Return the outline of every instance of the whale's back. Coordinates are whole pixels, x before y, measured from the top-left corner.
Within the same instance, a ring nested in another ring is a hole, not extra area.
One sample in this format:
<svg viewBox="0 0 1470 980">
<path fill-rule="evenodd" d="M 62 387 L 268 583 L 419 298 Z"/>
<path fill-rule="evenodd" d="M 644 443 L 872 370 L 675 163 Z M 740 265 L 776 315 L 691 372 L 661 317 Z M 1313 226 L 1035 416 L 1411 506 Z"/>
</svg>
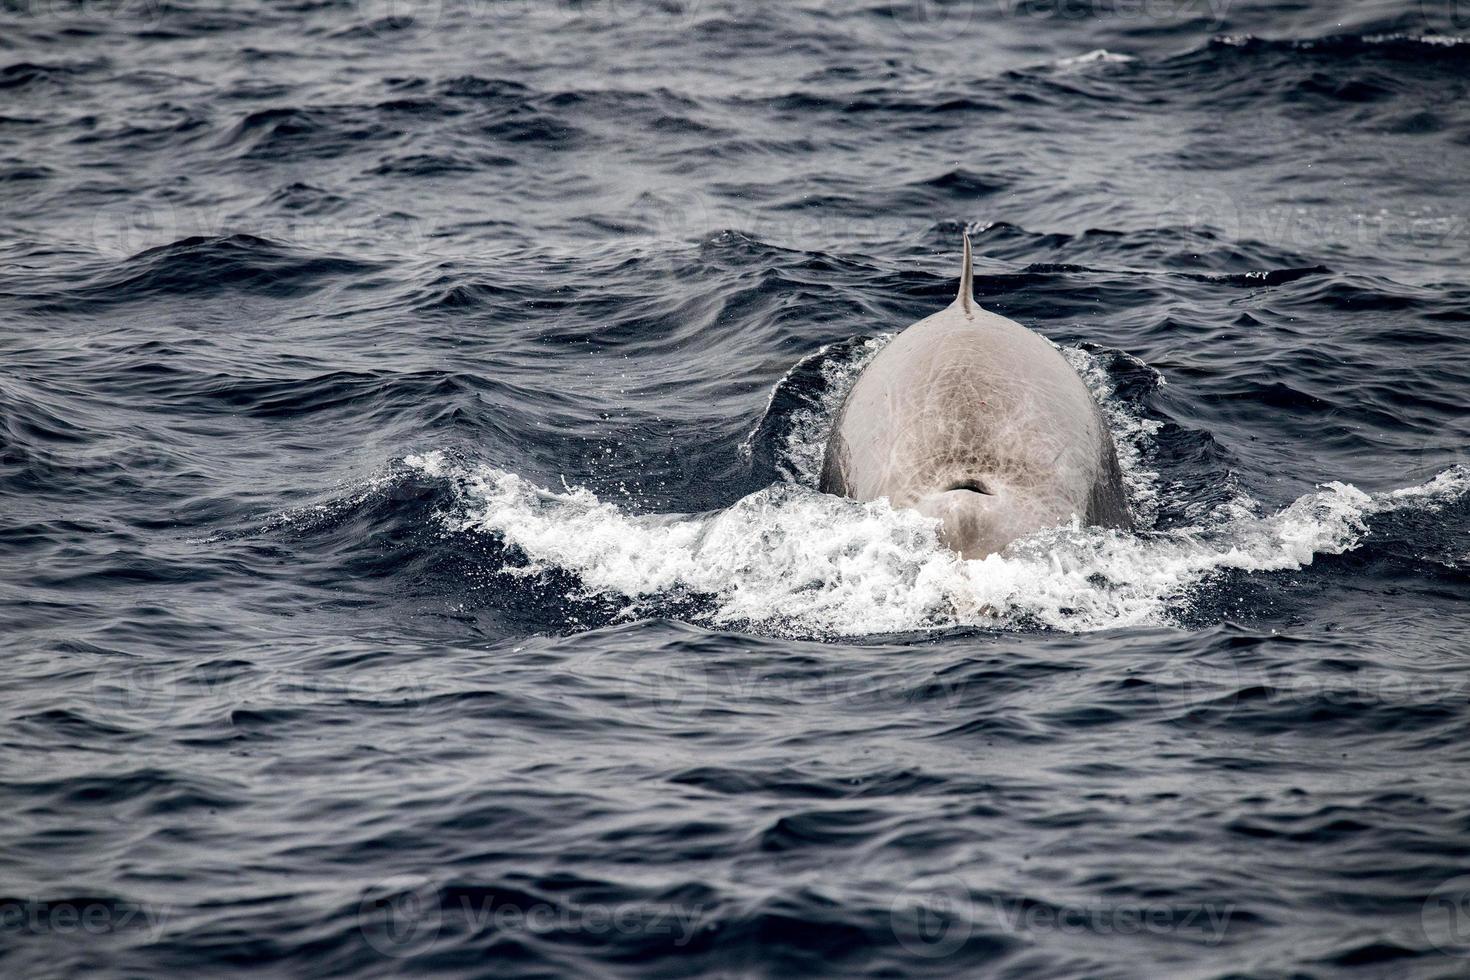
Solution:
<svg viewBox="0 0 1470 980">
<path fill-rule="evenodd" d="M 961 487 L 985 494 L 992 509 L 1007 508 L 1007 522 L 1022 531 L 1064 522 L 1074 513 L 1090 523 L 1128 527 L 1130 520 L 1113 443 L 1094 399 L 1074 370 L 1050 342 L 1015 322 L 958 299 L 950 307 L 907 328 L 870 362 L 844 400 L 829 440 L 821 481 L 822 490 L 866 501 L 886 496 L 896 507 L 918 506 L 925 498 Z"/>
</svg>

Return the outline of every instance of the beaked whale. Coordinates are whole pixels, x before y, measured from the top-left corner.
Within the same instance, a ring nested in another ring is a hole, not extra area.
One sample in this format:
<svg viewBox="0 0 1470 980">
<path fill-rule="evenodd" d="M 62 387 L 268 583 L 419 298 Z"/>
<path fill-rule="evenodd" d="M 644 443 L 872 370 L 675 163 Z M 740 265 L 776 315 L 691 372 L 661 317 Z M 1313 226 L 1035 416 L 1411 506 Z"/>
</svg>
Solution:
<svg viewBox="0 0 1470 980">
<path fill-rule="evenodd" d="M 1075 516 L 1090 524 L 1127 529 L 1132 523 L 1114 444 L 1096 403 L 1076 372 L 1049 341 L 1010 319 L 981 309 L 973 300 L 971 242 L 964 235 L 962 280 L 954 303 L 908 327 L 872 359 L 848 393 L 836 418 L 825 454 L 819 490 L 864 501 L 886 497 L 895 508 L 911 508 L 940 521 L 940 541 L 966 559 L 984 558 L 1030 532 L 1067 523 Z"/>
</svg>

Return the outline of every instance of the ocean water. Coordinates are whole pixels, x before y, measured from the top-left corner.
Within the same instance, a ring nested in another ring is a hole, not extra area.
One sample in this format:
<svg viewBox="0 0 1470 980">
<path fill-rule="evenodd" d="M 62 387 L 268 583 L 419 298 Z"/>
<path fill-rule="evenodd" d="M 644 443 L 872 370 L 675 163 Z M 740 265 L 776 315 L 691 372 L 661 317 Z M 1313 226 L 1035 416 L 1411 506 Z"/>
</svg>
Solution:
<svg viewBox="0 0 1470 980">
<path fill-rule="evenodd" d="M 8 669 L 0 694 L 0 972 L 7 976 L 864 977 L 1438 977 L 1470 974 L 1470 215 L 1470 7 L 1440 0 L 788 0 L 273 0 L 4 0 L 0 8 L 0 620 Z M 1056 342 L 1099 399 L 1118 444 L 1138 531 L 1059 527 L 978 563 L 957 560 L 918 515 L 818 494 L 815 475 L 834 412 L 864 363 L 902 328 L 951 300 L 963 230 L 975 236 L 977 299 Z"/>
</svg>

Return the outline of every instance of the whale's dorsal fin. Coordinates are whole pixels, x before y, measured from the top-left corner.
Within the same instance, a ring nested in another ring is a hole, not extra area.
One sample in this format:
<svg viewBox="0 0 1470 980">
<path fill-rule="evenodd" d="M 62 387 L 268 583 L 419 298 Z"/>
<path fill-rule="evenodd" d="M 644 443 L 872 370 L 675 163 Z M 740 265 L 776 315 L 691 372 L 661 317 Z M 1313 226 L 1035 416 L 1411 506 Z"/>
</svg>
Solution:
<svg viewBox="0 0 1470 980">
<path fill-rule="evenodd" d="M 963 235 L 963 264 L 961 278 L 957 297 L 957 301 L 965 313 L 970 313 L 973 309 L 973 283 L 972 260 L 972 249 L 970 235 L 966 231 Z"/>
</svg>

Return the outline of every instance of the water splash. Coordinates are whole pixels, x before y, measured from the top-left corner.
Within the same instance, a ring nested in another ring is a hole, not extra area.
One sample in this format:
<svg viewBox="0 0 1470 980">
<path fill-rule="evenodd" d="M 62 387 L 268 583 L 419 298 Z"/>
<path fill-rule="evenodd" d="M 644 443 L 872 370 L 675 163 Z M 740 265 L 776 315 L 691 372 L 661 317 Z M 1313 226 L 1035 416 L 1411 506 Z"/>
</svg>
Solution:
<svg viewBox="0 0 1470 980">
<path fill-rule="evenodd" d="M 1237 508 L 1207 527 L 1135 534 L 1075 524 L 1042 532 L 1016 542 L 1003 554 L 967 562 L 938 544 L 935 522 L 915 512 L 825 495 L 799 484 L 778 484 L 749 495 L 723 511 L 697 515 L 631 515 L 584 489 L 556 492 L 490 466 L 455 466 L 437 452 L 407 459 L 408 466 L 452 482 L 458 506 L 443 517 L 453 532 L 495 534 L 523 558 L 522 576 L 557 570 L 573 573 L 587 595 L 621 596 L 641 610 L 699 595 L 709 600 L 698 618 L 718 626 L 797 636 L 853 636 L 978 626 L 1000 629 L 1050 628 L 1080 632 L 1128 626 L 1169 624 L 1199 588 L 1224 571 L 1268 572 L 1304 568 L 1318 555 L 1343 553 L 1358 546 L 1373 515 L 1400 508 L 1437 505 L 1470 489 L 1470 472 L 1457 467 L 1418 487 L 1372 495 L 1342 483 L 1329 483 L 1275 513 L 1261 517 Z"/>
</svg>

